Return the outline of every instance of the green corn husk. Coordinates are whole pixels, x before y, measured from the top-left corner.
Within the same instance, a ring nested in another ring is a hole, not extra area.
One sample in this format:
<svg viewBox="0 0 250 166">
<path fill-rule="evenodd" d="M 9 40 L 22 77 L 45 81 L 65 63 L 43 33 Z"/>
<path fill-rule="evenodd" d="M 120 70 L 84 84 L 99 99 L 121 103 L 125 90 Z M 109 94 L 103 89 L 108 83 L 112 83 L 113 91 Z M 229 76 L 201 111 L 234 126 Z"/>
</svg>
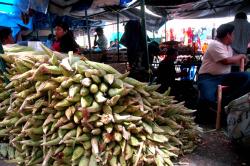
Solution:
<svg viewBox="0 0 250 166">
<path fill-rule="evenodd" d="M 74 147 L 66 146 L 63 151 L 64 152 L 62 152 L 64 156 L 70 156 L 73 152 L 74 149 L 72 148 Z"/>
<path fill-rule="evenodd" d="M 74 80 L 72 79 L 74 78 L 70 78 L 66 80 L 61 83 L 61 87 L 65 89 L 69 88 L 72 84 L 73 85 Z"/>
<path fill-rule="evenodd" d="M 115 78 L 115 79 L 111 86 L 113 88 L 123 88 L 124 86 L 123 81 L 119 79 Z"/>
<path fill-rule="evenodd" d="M 101 63 L 99 63 L 91 61 L 85 61 L 85 62 L 94 68 L 99 70 L 103 70 L 107 72 L 107 73 L 116 74 L 121 74 L 117 71 L 112 67 L 108 65 Z"/>
<path fill-rule="evenodd" d="M 192 151 L 196 146 L 194 142 L 197 138 L 196 127 L 191 114 L 195 111 L 186 109 L 183 103 L 177 103 L 169 94 L 169 90 L 162 94 L 155 91 L 160 85 L 149 85 L 128 77 L 129 73 L 121 74 L 108 65 L 87 61 L 82 61 L 78 57 L 74 57 L 72 52 L 65 56 L 45 48 L 45 52 L 49 54 L 46 58 L 34 52 L 23 52 L 22 56 L 16 55 L 6 55 L 8 69 L 6 74 L 11 77 L 11 83 L 0 85 L 0 113 L 2 117 L 0 124 L 0 137 L 11 142 L 12 148 L 5 148 L 10 154 L 9 158 L 17 164 L 30 165 L 92 165 L 172 165 L 171 160 L 181 154 Z M 13 159 L 13 147 L 18 153 Z"/>
<path fill-rule="evenodd" d="M 118 144 L 114 149 L 113 151 L 113 155 L 116 156 L 118 156 L 121 152 L 121 148 Z"/>
<path fill-rule="evenodd" d="M 75 147 L 72 157 L 72 159 L 70 160 L 74 161 L 81 157 L 84 153 L 84 148 L 82 146 L 79 146 Z"/>
<path fill-rule="evenodd" d="M 73 81 L 77 83 L 80 83 L 83 78 L 83 75 L 81 74 L 77 74 L 73 76 Z"/>
<path fill-rule="evenodd" d="M 57 75 L 61 75 L 62 74 L 62 70 L 57 66 L 42 65 L 37 69 L 41 71 L 41 73 L 48 74 Z"/>
<path fill-rule="evenodd" d="M 142 117 L 140 117 L 129 115 L 120 115 L 115 113 L 114 116 L 115 123 L 116 121 L 118 123 L 123 122 L 127 122 L 138 121 L 142 119 Z"/>
<path fill-rule="evenodd" d="M 96 114 L 92 114 L 94 115 L 91 115 L 87 121 L 88 122 L 93 122 L 97 121 L 100 117 L 100 115 Z"/>
<path fill-rule="evenodd" d="M 59 128 L 58 132 L 58 136 L 62 139 L 68 131 L 69 130 L 72 128 L 68 129 L 63 129 L 61 128 L 63 127 Z"/>
<path fill-rule="evenodd" d="M 75 85 L 71 85 L 71 87 L 69 89 L 69 97 L 72 98 L 78 93 L 80 92 L 81 86 L 78 84 L 73 84 Z"/>
<path fill-rule="evenodd" d="M 65 99 L 57 103 L 54 107 L 56 110 L 61 110 L 59 109 L 64 108 L 69 106 L 72 104 L 67 100 Z"/>
<path fill-rule="evenodd" d="M 127 106 L 121 106 L 117 105 L 113 107 L 113 112 L 118 114 L 121 113 L 126 110 Z"/>
<path fill-rule="evenodd" d="M 101 79 L 97 76 L 95 75 L 91 75 L 91 77 L 94 83 L 99 84 L 101 83 Z"/>
<path fill-rule="evenodd" d="M 62 141 L 59 142 L 60 145 L 63 141 L 64 141 L 71 138 L 71 137 L 75 137 L 76 135 L 76 129 L 74 129 L 70 130 L 69 132 L 66 132 L 68 133 L 64 135 L 66 136 L 64 136 Z"/>
<path fill-rule="evenodd" d="M 81 158 L 79 163 L 78 166 L 89 166 L 90 159 L 87 157 L 85 156 L 81 156 L 83 157 Z"/>
<path fill-rule="evenodd" d="M 57 148 L 56 149 L 54 153 L 55 154 L 57 154 L 62 151 L 65 147 L 65 145 L 63 144 L 61 145 Z"/>
<path fill-rule="evenodd" d="M 90 166 L 90 165 L 93 166 L 98 166 L 97 163 L 97 161 L 95 155 L 92 154 L 90 158 L 89 165 Z"/>
<path fill-rule="evenodd" d="M 82 143 L 84 147 L 85 150 L 88 150 L 92 148 L 91 141 L 89 140 L 90 141 L 86 141 Z"/>
<path fill-rule="evenodd" d="M 95 95 L 95 101 L 99 103 L 103 103 L 107 100 L 106 96 L 105 98 L 103 93 L 99 91 L 99 93 L 98 91 Z"/>
<path fill-rule="evenodd" d="M 120 142 L 122 139 L 122 134 L 118 132 L 115 132 L 114 135 L 114 139 L 118 142 Z"/>
<path fill-rule="evenodd" d="M 89 89 L 85 87 L 81 87 L 80 91 L 80 95 L 83 96 L 83 97 L 88 95 L 89 93 Z"/>
<path fill-rule="evenodd" d="M 81 84 L 85 87 L 90 87 L 91 83 L 92 85 L 92 80 L 89 78 L 85 78 L 81 80 Z"/>
<path fill-rule="evenodd" d="M 118 95 L 122 95 L 122 94 L 124 90 L 123 88 L 110 88 L 108 91 L 108 95 L 111 97 L 117 96 Z"/>
<path fill-rule="evenodd" d="M 103 83 L 102 82 L 99 86 L 100 91 L 104 93 L 106 93 L 108 90 L 109 89 L 107 84 Z"/>
<path fill-rule="evenodd" d="M 131 146 L 128 144 L 127 143 L 125 150 L 126 148 L 125 153 L 125 160 L 130 160 L 128 159 L 132 158 L 133 154 L 133 150 Z"/>
<path fill-rule="evenodd" d="M 91 113 L 95 112 L 99 112 L 102 108 L 101 105 L 94 101 L 93 102 L 91 106 L 86 108 L 88 111 L 89 112 L 93 112 Z"/>
<path fill-rule="evenodd" d="M 115 79 L 114 75 L 112 74 L 108 74 L 104 76 L 104 81 L 110 85 L 113 84 L 113 83 Z"/>
<path fill-rule="evenodd" d="M 0 126 L 11 126 L 15 124 L 19 119 L 18 117 L 16 117 L 6 120 L 4 120 L 0 122 Z"/>
<path fill-rule="evenodd" d="M 93 97 L 89 95 L 87 96 L 81 97 L 81 106 L 82 108 L 86 108 L 90 106 L 91 106 L 91 105 L 93 101 Z"/>
<path fill-rule="evenodd" d="M 21 98 L 25 99 L 28 95 L 35 91 L 35 89 L 36 88 L 32 87 L 31 88 L 24 90 L 21 92 L 20 92 L 17 94 L 16 95 L 17 98 Z M 0 97 L 1 99 L 1 95 Z"/>
<path fill-rule="evenodd" d="M 58 145 L 61 140 L 61 138 L 59 137 L 57 138 L 56 138 L 47 142 L 40 144 L 43 146 L 47 146 Z"/>
<path fill-rule="evenodd" d="M 107 100 L 106 104 L 110 106 L 115 106 L 121 97 L 121 95 L 116 95 L 114 96 L 110 99 Z"/>
<path fill-rule="evenodd" d="M 52 77 L 51 80 L 57 82 L 57 83 L 61 83 L 69 79 L 68 77 L 63 76 L 59 76 L 57 77 Z"/>
<path fill-rule="evenodd" d="M 119 164 L 120 162 L 121 166 L 127 166 L 126 161 L 124 157 L 124 156 L 121 155 L 119 159 Z"/>
<path fill-rule="evenodd" d="M 70 98 L 72 97 L 69 96 L 65 99 L 68 100 L 68 101 L 73 103 L 76 102 L 80 102 L 81 98 L 80 94 L 77 93 L 74 97 Z"/>
<path fill-rule="evenodd" d="M 115 156 L 113 156 L 109 162 L 110 166 L 117 166 L 117 157 Z"/>
<path fill-rule="evenodd" d="M 75 124 L 71 122 L 68 123 L 64 125 L 59 127 L 61 129 L 73 129 L 75 126 Z"/>
<path fill-rule="evenodd" d="M 92 94 L 94 94 L 98 92 L 98 90 L 99 90 L 97 85 L 95 84 L 91 84 L 90 87 L 90 89 L 89 89 Z"/>
<path fill-rule="evenodd" d="M 83 134 L 80 136 L 76 137 L 76 141 L 80 142 L 89 141 L 90 140 L 90 136 L 87 134 Z"/>
<path fill-rule="evenodd" d="M 70 120 L 72 116 L 73 116 L 76 110 L 74 106 L 71 106 L 70 108 L 69 106 L 65 112 L 65 114 L 68 120 Z"/>
<path fill-rule="evenodd" d="M 26 140 L 22 141 L 20 141 L 21 144 L 29 146 L 40 146 L 42 142 L 40 141 Z"/>
<path fill-rule="evenodd" d="M 99 129 L 95 129 L 90 132 L 94 135 L 98 135 L 101 134 L 101 129 L 97 128 Z"/>
<path fill-rule="evenodd" d="M 110 123 L 104 126 L 104 127 L 107 132 L 110 133 L 113 131 L 113 125 L 114 124 Z"/>
</svg>

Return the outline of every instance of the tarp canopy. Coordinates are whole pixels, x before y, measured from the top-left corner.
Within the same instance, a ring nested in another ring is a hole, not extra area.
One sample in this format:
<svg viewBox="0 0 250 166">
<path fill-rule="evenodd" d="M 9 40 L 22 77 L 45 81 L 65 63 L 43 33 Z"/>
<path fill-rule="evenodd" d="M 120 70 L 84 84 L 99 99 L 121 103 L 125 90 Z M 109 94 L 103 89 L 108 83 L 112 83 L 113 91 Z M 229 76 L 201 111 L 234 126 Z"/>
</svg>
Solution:
<svg viewBox="0 0 250 166">
<path fill-rule="evenodd" d="M 188 19 L 207 18 L 224 17 L 233 16 L 239 11 L 245 11 L 246 13 L 250 13 L 250 0 L 145 0 L 146 6 L 149 10 L 163 17 L 157 17 L 153 15 L 146 13 L 146 22 L 147 30 L 153 31 L 154 30 L 158 30 L 167 20 L 176 19 Z M 51 0 L 49 6 L 49 11 L 61 15 L 67 15 L 75 17 L 82 18 L 85 16 L 85 10 L 88 9 L 88 14 L 92 19 L 101 20 L 116 21 L 117 15 L 116 11 L 120 11 L 120 20 L 125 21 L 131 19 L 140 19 L 140 10 L 133 8 L 140 5 L 140 0 L 135 1 L 131 6 L 125 5 L 133 0 L 124 0 L 122 5 L 121 0 L 83 0 L 85 1 L 77 0 Z"/>
<path fill-rule="evenodd" d="M 21 18 L 22 12 L 22 11 L 18 5 L 18 2 L 20 1 L 14 0 L 0 0 L 0 26 L 6 27 L 10 27 L 11 28 L 13 32 L 13 36 L 15 36 L 19 31 L 21 27 L 21 26 L 30 29 L 32 29 L 32 18 L 29 19 L 28 22 L 24 23 Z"/>
<path fill-rule="evenodd" d="M 117 19 L 117 13 L 119 13 L 120 21 L 126 22 L 127 21 L 131 19 L 140 19 L 141 14 L 140 10 L 136 9 L 134 4 L 137 1 L 127 0 L 83 0 L 85 1 L 79 0 L 67 0 L 69 1 L 61 0 L 51 0 L 49 4 L 49 11 L 56 14 L 60 16 L 66 15 L 72 17 L 78 18 L 80 19 L 84 19 L 85 15 L 85 10 L 87 10 L 87 13 L 89 17 L 89 19 L 95 20 L 99 20 L 110 21 L 115 22 Z M 156 30 L 157 30 L 164 24 L 165 20 L 161 17 L 156 17 L 149 14 L 146 14 L 146 21 L 147 29 L 151 31 Z"/>
<path fill-rule="evenodd" d="M 16 24 L 22 25 L 22 21 L 20 19 L 20 12 L 27 12 L 30 8 L 40 12 L 46 13 L 48 11 L 57 15 L 73 17 L 80 20 L 84 20 L 86 9 L 90 19 L 95 20 L 113 21 L 114 23 L 117 19 L 117 13 L 119 11 L 120 21 L 126 21 L 132 19 L 140 19 L 141 11 L 135 7 L 140 5 L 140 0 L 76 0 L 4 0 L 0 0 L 0 15 L 1 23 L 11 27 L 18 25 Z M 147 8 L 154 13 L 161 16 L 161 18 L 151 14 L 145 13 L 146 19 L 146 28 L 151 31 L 159 29 L 167 20 L 176 19 L 182 19 L 209 18 L 230 16 L 234 16 L 239 11 L 245 11 L 246 13 L 250 13 L 250 0 L 145 0 Z M 31 28 L 31 24 L 25 25 Z M 12 20 L 10 21 L 3 21 L 5 20 Z"/>
<path fill-rule="evenodd" d="M 147 7 L 152 11 L 159 15 L 167 17 L 167 19 L 187 19 L 208 18 L 223 17 L 234 16 L 237 12 L 242 11 L 249 13 L 250 11 L 250 1 L 248 0 L 176 0 L 172 1 L 152 0 L 146 0 Z"/>
<path fill-rule="evenodd" d="M 55 13 L 59 15 L 65 15 L 78 17 L 85 16 L 85 10 L 88 10 L 89 15 L 97 14 L 98 13 L 103 12 L 105 11 L 105 7 L 109 7 L 112 6 L 121 9 L 127 7 L 127 4 L 133 0 L 130 0 L 86 0 L 50 0 L 49 5 L 49 10 L 50 12 Z"/>
</svg>

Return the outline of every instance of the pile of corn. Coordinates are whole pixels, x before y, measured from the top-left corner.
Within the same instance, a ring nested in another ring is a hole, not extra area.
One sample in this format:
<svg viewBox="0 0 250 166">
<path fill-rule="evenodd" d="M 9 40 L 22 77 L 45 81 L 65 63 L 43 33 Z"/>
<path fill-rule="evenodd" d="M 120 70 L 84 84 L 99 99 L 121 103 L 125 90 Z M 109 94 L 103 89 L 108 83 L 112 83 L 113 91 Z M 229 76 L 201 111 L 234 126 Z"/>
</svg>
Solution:
<svg viewBox="0 0 250 166">
<path fill-rule="evenodd" d="M 45 48 L 46 55 L 40 56 L 33 52 L 25 52 L 18 54 L 8 52 L 1 57 L 7 62 L 11 82 L 6 86 L 0 88 L 1 110 L 4 114 L 3 119 L 0 123 L 0 137 L 9 140 L 9 147 L 0 148 L 0 154 L 4 154 L 13 162 L 22 165 L 34 165 L 38 164 L 59 166 L 66 165 L 92 166 L 103 165 L 118 166 L 155 165 L 160 166 L 173 164 L 171 160 L 181 154 L 192 151 L 195 147 L 195 142 L 197 138 L 196 126 L 193 121 L 193 117 L 189 115 L 194 112 L 184 107 L 182 103 L 177 103 L 168 95 L 168 91 L 163 94 L 156 92 L 158 85 L 148 85 L 128 77 L 128 73 L 121 74 L 111 67 L 107 65 L 86 60 L 81 60 L 71 54 L 66 58 Z M 10 97 L 3 94 L 6 92 L 11 93 Z"/>
</svg>

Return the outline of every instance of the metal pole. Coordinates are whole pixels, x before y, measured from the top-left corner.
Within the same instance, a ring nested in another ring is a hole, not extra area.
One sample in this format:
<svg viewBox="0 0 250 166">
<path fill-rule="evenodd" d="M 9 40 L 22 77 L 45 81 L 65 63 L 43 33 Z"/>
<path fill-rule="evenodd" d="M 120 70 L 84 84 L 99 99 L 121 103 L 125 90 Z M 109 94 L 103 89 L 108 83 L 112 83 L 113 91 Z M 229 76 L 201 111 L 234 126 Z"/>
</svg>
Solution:
<svg viewBox="0 0 250 166">
<path fill-rule="evenodd" d="M 51 15 L 48 11 L 48 13 L 49 21 L 51 34 L 55 33 L 53 32 L 53 28 Z"/>
<path fill-rule="evenodd" d="M 86 23 L 87 29 L 88 38 L 89 50 L 89 54 L 91 54 L 91 47 L 90 34 L 90 30 L 88 22 L 88 14 L 86 9 L 85 12 Z"/>
<path fill-rule="evenodd" d="M 155 42 L 155 31 L 153 29 L 153 39 Z"/>
<path fill-rule="evenodd" d="M 119 62 L 120 61 L 120 57 L 119 46 L 119 12 L 117 12 L 117 40 L 118 42 L 117 47 L 118 61 Z"/>
<path fill-rule="evenodd" d="M 166 22 L 165 23 L 165 42 L 167 42 L 167 31 L 166 28 L 167 30 Z"/>
<path fill-rule="evenodd" d="M 144 43 L 145 53 L 147 57 L 146 60 L 148 65 L 149 77 L 149 82 L 150 80 L 150 73 L 151 75 L 150 71 L 149 56 L 148 48 L 147 39 L 146 27 L 145 16 L 145 0 L 140 0 L 141 4 L 140 2 L 141 8 L 141 17 L 142 27 L 142 31 L 144 38 Z"/>
</svg>

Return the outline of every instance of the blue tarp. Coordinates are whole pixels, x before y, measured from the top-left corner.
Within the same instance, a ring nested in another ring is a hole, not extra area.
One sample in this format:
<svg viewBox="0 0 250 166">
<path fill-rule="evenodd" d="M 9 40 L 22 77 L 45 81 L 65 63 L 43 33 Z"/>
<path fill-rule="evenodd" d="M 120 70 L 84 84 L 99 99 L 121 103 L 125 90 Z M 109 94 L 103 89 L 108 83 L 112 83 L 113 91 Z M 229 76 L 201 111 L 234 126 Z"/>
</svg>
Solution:
<svg viewBox="0 0 250 166">
<path fill-rule="evenodd" d="M 15 37 L 16 35 L 20 30 L 20 26 L 27 27 L 25 28 L 32 29 L 32 19 L 31 17 L 28 24 L 24 24 L 22 20 L 21 19 L 21 15 L 22 11 L 21 10 L 17 5 L 18 0 L 0 0 L 0 26 L 9 27 L 11 28 L 13 32 L 13 36 Z"/>
<path fill-rule="evenodd" d="M 133 0 L 120 0 L 120 5 L 123 6 L 124 6 L 131 2 Z"/>
</svg>

